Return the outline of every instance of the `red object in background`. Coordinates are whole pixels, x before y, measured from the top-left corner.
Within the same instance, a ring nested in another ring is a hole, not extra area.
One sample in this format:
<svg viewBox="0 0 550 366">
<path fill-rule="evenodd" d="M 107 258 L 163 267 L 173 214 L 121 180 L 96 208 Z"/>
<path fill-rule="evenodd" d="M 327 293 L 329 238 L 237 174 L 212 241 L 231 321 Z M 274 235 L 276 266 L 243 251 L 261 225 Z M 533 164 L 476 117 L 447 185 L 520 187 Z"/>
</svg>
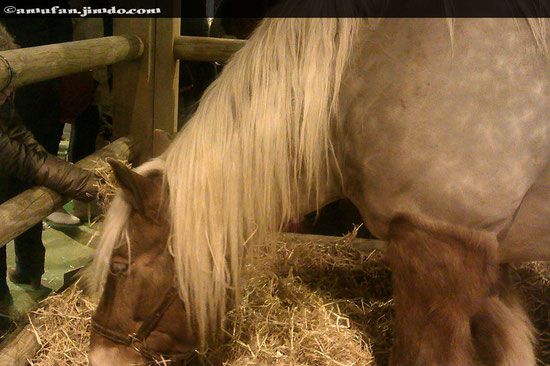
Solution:
<svg viewBox="0 0 550 366">
<path fill-rule="evenodd" d="M 301 233 L 306 233 L 305 226 L 304 228 L 303 222 L 303 218 L 299 219 L 292 220 L 286 224 L 282 231 L 284 232 Z"/>
<path fill-rule="evenodd" d="M 76 118 L 90 105 L 93 100 L 94 92 L 94 79 L 91 71 L 84 72 L 70 75 L 60 78 L 60 105 L 61 109 L 60 114 L 60 121 L 63 123 L 73 123 Z"/>
</svg>

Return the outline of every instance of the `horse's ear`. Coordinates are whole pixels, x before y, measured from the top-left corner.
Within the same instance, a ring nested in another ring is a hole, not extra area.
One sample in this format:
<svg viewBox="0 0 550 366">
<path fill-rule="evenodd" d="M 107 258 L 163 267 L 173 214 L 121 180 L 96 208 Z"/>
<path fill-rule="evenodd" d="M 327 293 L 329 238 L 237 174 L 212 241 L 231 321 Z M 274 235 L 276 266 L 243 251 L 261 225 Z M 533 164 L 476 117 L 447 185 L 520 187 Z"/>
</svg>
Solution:
<svg viewBox="0 0 550 366">
<path fill-rule="evenodd" d="M 106 159 L 112 169 L 119 186 L 122 190 L 125 200 L 131 205 L 133 209 L 143 214 L 146 212 L 145 201 L 143 194 L 144 188 L 147 183 L 145 177 L 133 171 L 120 161 L 109 158 Z"/>
</svg>

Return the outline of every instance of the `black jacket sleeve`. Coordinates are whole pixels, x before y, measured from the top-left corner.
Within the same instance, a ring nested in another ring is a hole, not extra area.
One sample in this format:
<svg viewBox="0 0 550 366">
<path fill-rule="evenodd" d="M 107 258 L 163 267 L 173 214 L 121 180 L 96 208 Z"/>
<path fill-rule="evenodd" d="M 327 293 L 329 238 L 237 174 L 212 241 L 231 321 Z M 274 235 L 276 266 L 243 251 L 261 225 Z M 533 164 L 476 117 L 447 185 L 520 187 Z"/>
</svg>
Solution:
<svg viewBox="0 0 550 366">
<path fill-rule="evenodd" d="M 90 172 L 77 167 L 70 163 L 48 154 L 34 138 L 31 132 L 27 130 L 21 122 L 14 109 L 9 103 L 5 103 L 0 109 L 0 176 L 12 175 L 22 181 L 32 184 L 43 185 L 62 194 L 80 200 L 86 201 L 92 199 L 96 192 L 95 176 Z"/>
<path fill-rule="evenodd" d="M 25 182 L 31 183 L 42 165 L 46 159 L 47 153 L 38 143 L 34 138 L 31 132 L 24 127 L 12 106 L 7 101 L 0 109 L 0 176 L 6 176 L 11 175 Z"/>
</svg>

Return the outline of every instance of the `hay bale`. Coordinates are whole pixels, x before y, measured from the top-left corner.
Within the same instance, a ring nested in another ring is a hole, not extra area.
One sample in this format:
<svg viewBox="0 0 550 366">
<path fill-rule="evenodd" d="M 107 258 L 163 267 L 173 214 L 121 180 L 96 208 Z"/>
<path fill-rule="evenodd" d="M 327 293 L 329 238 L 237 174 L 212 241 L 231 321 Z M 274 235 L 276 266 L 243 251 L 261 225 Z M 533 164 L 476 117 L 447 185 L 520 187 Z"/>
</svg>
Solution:
<svg viewBox="0 0 550 366">
<path fill-rule="evenodd" d="M 243 291 L 244 297 L 239 307 L 229 312 L 224 330 L 227 337 L 224 342 L 213 346 L 203 354 L 196 353 L 188 364 L 237 366 L 260 365 L 297 365 L 304 366 L 343 365 L 352 366 L 387 365 L 391 346 L 391 328 L 392 306 L 390 273 L 379 251 L 368 255 L 356 250 L 351 243 L 352 235 L 336 242 L 301 240 L 297 237 L 278 242 L 272 251 L 268 245 L 261 248 L 247 267 L 249 278 Z M 84 365 L 92 304 L 78 289 L 73 288 L 44 302 L 45 307 L 32 316 L 40 316 L 40 323 L 51 322 L 37 328 L 37 333 L 42 342 L 42 349 L 31 365 Z M 538 356 L 542 365 L 550 364 L 550 268 L 548 264 L 532 263 L 520 266 L 515 271 L 515 278 L 539 332 Z"/>
</svg>

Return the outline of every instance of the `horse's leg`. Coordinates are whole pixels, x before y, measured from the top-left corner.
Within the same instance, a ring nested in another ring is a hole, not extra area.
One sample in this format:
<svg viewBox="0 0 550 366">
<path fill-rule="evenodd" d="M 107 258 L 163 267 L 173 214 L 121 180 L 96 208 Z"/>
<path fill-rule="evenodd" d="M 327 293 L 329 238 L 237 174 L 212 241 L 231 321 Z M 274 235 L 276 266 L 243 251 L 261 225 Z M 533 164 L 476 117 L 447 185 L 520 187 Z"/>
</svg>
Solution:
<svg viewBox="0 0 550 366">
<path fill-rule="evenodd" d="M 480 311 L 471 319 L 471 328 L 475 346 L 478 354 L 484 365 L 491 366 L 508 366 L 519 365 L 532 366 L 536 364 L 533 348 L 534 337 L 532 326 L 528 318 L 510 284 L 507 268 L 503 267 L 501 279 L 494 294 L 488 298 Z"/>
<path fill-rule="evenodd" d="M 391 221 L 387 257 L 393 272 L 392 278 L 395 304 L 394 337 L 391 365 L 398 366 L 430 365 L 439 366 L 471 366 L 477 363 L 476 351 L 470 328 L 470 318 L 480 311 L 498 277 L 498 266 L 496 262 L 497 241 L 494 235 L 401 215 Z"/>
<path fill-rule="evenodd" d="M 499 234 L 499 243 L 500 241 L 499 253 L 500 261 L 504 263 L 530 261 L 550 261 L 550 165 L 537 179 L 533 185 L 526 194 L 521 203 L 515 215 L 510 228 L 506 232 Z"/>
</svg>

